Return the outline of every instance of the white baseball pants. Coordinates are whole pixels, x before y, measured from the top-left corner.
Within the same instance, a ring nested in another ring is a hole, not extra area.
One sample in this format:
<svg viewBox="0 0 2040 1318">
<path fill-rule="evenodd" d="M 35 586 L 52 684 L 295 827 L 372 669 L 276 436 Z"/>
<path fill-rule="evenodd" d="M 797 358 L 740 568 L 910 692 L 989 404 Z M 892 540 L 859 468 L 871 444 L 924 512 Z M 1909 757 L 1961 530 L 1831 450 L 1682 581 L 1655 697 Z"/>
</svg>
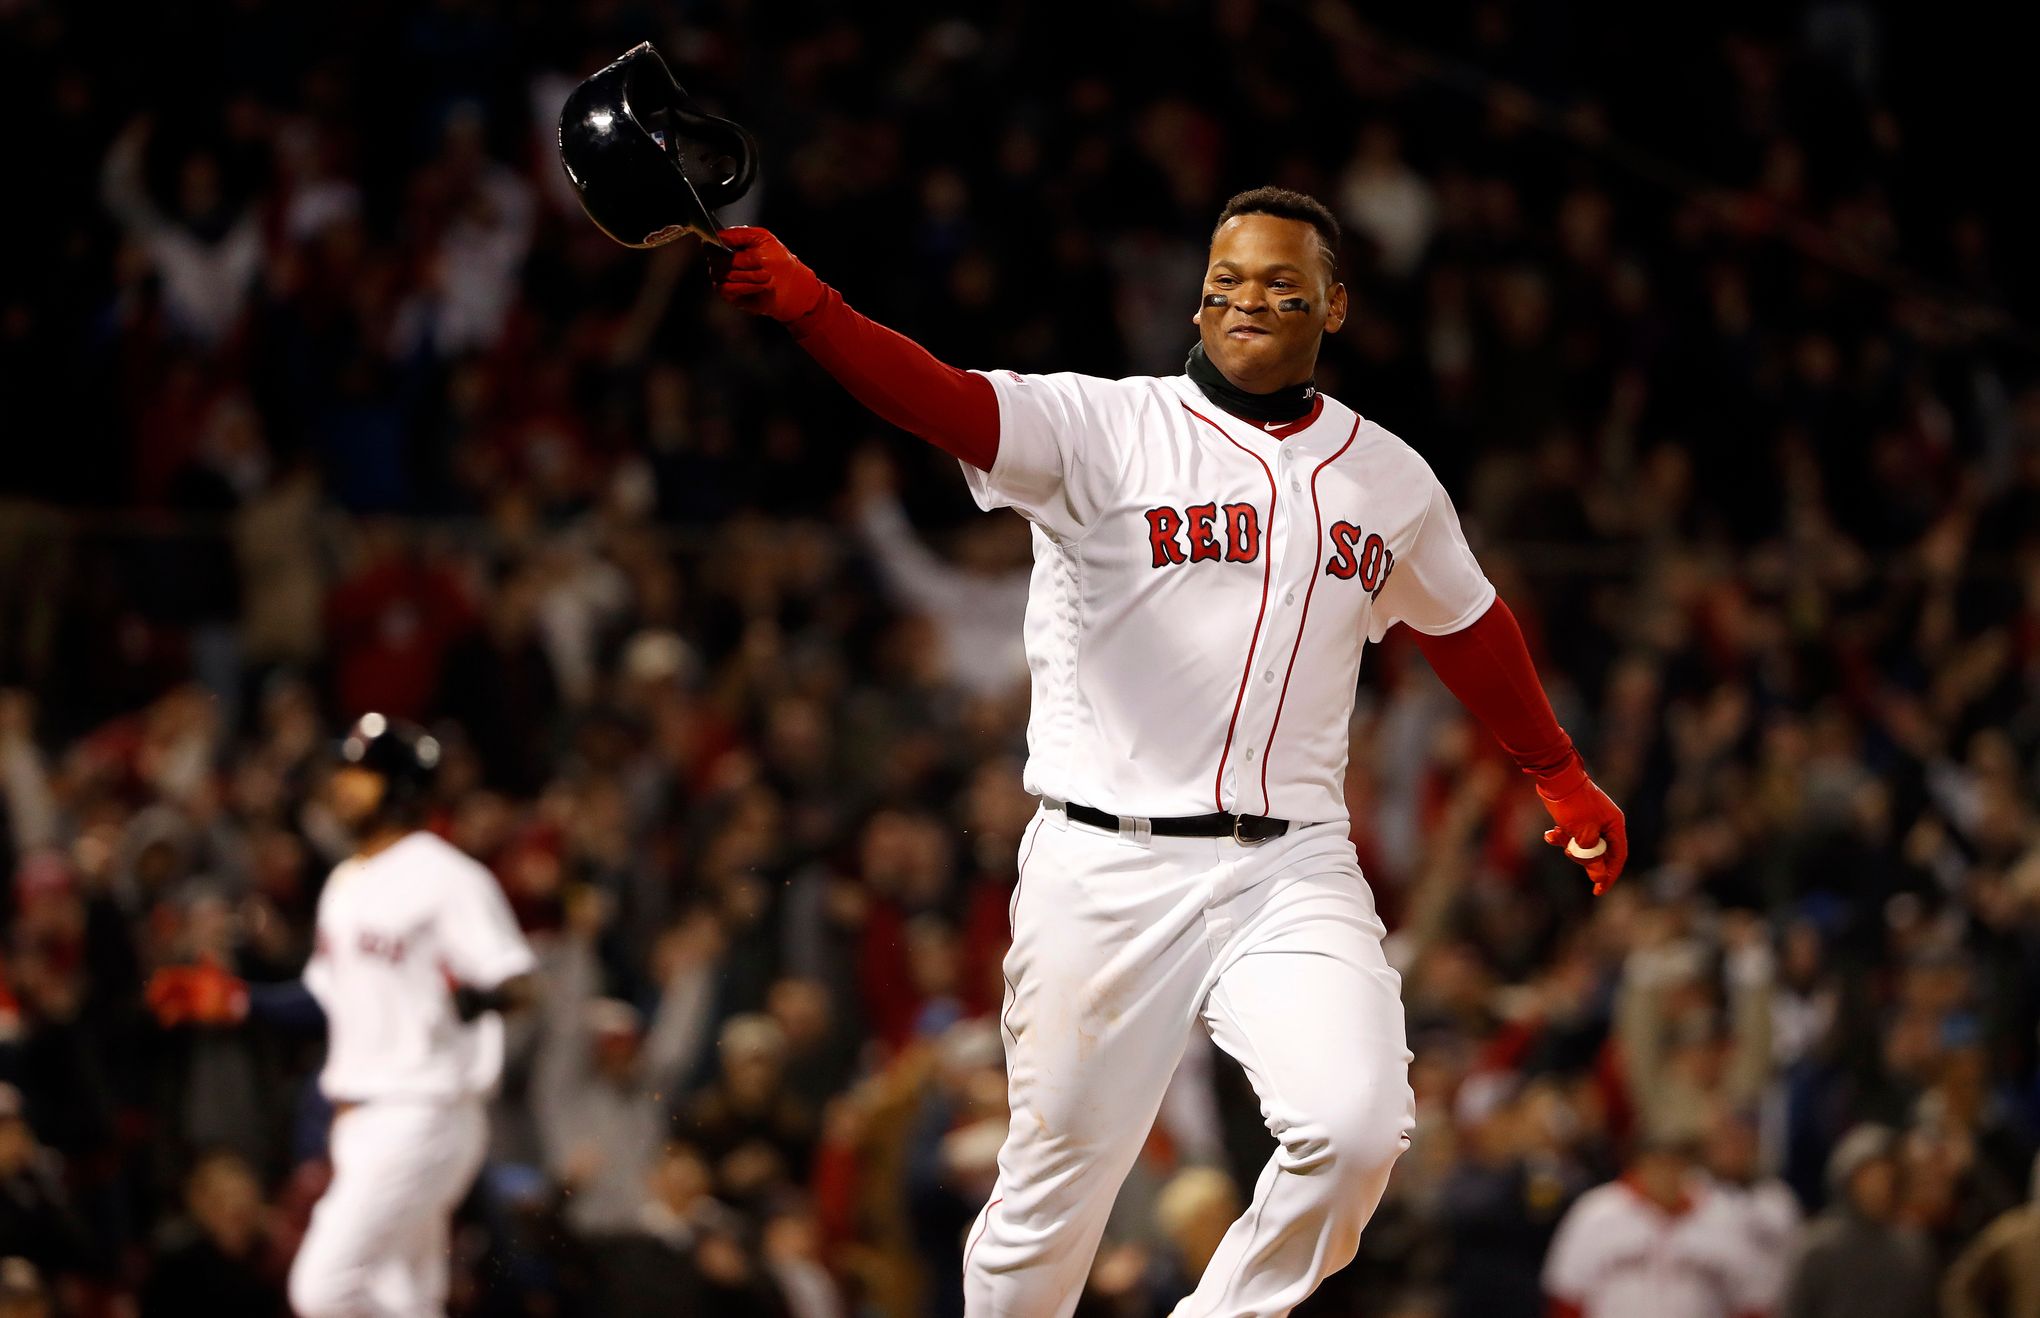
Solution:
<svg viewBox="0 0 2040 1318">
<path fill-rule="evenodd" d="M 1244 1064 L 1278 1145 L 1243 1216 L 1233 1224 L 1194 1292 L 1174 1310 L 1175 1318 L 1273 1318 L 1284 1315 L 1351 1259 L 1415 1122 L 1399 978 L 1383 958 L 1383 931 L 1344 823 L 1309 825 L 1257 846 L 1221 839 L 1157 838 L 1098 830 L 1044 807 L 1023 838 L 1003 1015 L 1011 1117 L 995 1189 L 967 1236 L 964 1285 L 969 1318 L 1067 1318 L 1077 1304 L 1117 1191 L 1143 1145 L 1179 1057 L 1200 1016 L 1216 1043 Z"/>
<path fill-rule="evenodd" d="M 447 1102 L 381 1100 L 352 1108 L 335 1119 L 329 1140 L 334 1179 L 315 1209 L 289 1277 L 289 1299 L 298 1318 L 440 1318 L 444 1313 L 449 1279 L 450 1219 L 481 1166 L 487 1143 L 487 1120 L 482 1102 L 472 1099 Z"/>
</svg>

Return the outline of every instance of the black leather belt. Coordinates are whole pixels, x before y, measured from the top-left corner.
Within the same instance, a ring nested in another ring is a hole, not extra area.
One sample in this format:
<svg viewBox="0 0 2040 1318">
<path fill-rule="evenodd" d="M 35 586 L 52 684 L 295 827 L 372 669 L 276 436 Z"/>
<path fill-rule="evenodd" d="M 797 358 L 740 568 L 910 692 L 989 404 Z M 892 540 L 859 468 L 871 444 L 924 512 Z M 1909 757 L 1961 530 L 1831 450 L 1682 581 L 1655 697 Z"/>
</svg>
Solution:
<svg viewBox="0 0 2040 1318">
<path fill-rule="evenodd" d="M 1156 836 L 1181 837 L 1229 837 L 1242 844 L 1257 844 L 1285 835 L 1291 826 L 1290 821 L 1259 816 L 1216 812 L 1202 815 L 1148 819 L 1144 821 L 1149 832 Z M 1075 803 L 1061 805 L 1070 820 L 1117 833 L 1128 827 L 1128 822 L 1118 815 Z"/>
</svg>

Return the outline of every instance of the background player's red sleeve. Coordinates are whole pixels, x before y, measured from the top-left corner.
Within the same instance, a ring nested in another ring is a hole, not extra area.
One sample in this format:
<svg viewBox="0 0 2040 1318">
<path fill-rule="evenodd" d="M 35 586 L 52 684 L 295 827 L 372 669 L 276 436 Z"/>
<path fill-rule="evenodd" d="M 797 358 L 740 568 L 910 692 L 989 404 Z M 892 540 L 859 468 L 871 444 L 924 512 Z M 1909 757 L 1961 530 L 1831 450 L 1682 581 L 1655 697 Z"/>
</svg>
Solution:
<svg viewBox="0 0 2040 1318">
<path fill-rule="evenodd" d="M 922 438 L 980 470 L 990 471 L 997 454 L 999 433 L 998 402 L 990 382 L 977 374 L 946 365 L 913 341 L 852 310 L 834 289 L 825 286 L 821 304 L 788 326 L 795 340 L 861 403 L 883 419 Z"/>
<path fill-rule="evenodd" d="M 1529 653 L 1520 627 L 1507 604 L 1499 598 L 1473 625 L 1446 635 L 1415 634 L 1416 643 L 1447 688 L 1485 725 L 1520 767 L 1547 787 L 1568 790 L 1587 775 L 1570 738 L 1557 721 Z"/>
</svg>

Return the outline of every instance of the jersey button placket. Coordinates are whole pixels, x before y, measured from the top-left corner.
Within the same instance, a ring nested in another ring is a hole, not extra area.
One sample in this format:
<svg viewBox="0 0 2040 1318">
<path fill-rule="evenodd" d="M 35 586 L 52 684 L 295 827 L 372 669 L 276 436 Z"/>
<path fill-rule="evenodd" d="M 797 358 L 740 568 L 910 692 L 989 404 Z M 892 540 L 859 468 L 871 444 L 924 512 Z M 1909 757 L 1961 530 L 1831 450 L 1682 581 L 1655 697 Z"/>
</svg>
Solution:
<svg viewBox="0 0 2040 1318">
<path fill-rule="evenodd" d="M 1287 532 L 1294 525 L 1298 507 L 1293 497 L 1286 495 L 1279 499 L 1270 521 L 1267 548 L 1270 557 L 1271 589 L 1283 589 L 1284 612 L 1271 609 L 1268 627 L 1264 628 L 1260 650 L 1254 658 L 1260 669 L 1259 689 L 1250 703 L 1254 708 L 1254 742 L 1245 749 L 1241 760 L 1249 766 L 1261 763 L 1259 740 L 1266 735 L 1274 706 L 1279 668 L 1277 659 L 1294 639 L 1288 627 L 1276 625 L 1276 618 L 1293 619 L 1295 591 L 1280 584 L 1286 580 L 1286 554 L 1292 538 Z M 1235 790 L 1233 809 L 1242 813 L 1258 813 L 1263 807 L 1259 789 L 1260 772 L 1246 774 L 1247 784 Z M 1301 488 L 1294 475 L 1295 455 L 1285 442 L 1277 454 L 1278 469 L 1291 490 Z"/>
</svg>

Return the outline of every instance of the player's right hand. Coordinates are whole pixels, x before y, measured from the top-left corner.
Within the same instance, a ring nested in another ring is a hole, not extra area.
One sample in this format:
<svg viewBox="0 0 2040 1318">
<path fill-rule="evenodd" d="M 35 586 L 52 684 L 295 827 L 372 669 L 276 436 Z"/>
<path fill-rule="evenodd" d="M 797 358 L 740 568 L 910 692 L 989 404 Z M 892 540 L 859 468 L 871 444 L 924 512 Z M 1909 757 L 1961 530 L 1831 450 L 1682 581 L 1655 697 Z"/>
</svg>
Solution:
<svg viewBox="0 0 2040 1318">
<path fill-rule="evenodd" d="M 715 285 L 718 293 L 727 303 L 749 313 L 766 316 L 783 323 L 796 320 L 814 310 L 823 300 L 826 288 L 813 271 L 792 254 L 779 239 L 763 228 L 745 226 L 720 230 L 717 237 L 732 250 L 728 268 Z"/>
</svg>

